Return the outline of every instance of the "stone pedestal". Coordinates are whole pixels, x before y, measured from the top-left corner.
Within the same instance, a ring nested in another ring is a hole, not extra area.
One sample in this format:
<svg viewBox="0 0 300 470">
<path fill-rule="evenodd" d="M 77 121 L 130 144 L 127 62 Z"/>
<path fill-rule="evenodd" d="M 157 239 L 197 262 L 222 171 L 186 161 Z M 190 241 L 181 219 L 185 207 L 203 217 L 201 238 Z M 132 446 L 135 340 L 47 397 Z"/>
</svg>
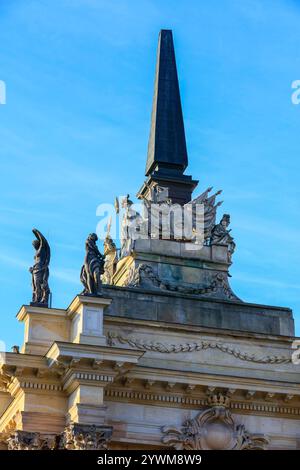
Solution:
<svg viewBox="0 0 300 470">
<path fill-rule="evenodd" d="M 228 277 L 228 271 L 230 263 L 227 245 L 200 246 L 190 242 L 185 242 L 155 239 L 137 239 L 134 243 L 132 253 L 118 262 L 116 271 L 113 278 L 113 284 L 122 287 L 136 287 L 167 292 L 177 292 L 183 294 L 193 295 L 223 300 L 239 300 L 230 287 Z"/>
<path fill-rule="evenodd" d="M 69 341 L 69 324 L 70 320 L 67 317 L 67 312 L 62 309 L 58 309 L 33 306 L 23 305 L 17 315 L 17 319 L 25 324 L 24 344 L 23 345 L 20 352 L 28 354 L 45 354 L 54 341 Z"/>
<path fill-rule="evenodd" d="M 71 336 L 70 338 L 71 342 L 80 344 L 101 345 L 99 346 L 106 345 L 106 339 L 103 333 L 103 313 L 105 308 L 111 304 L 111 299 L 102 297 L 84 296 L 77 296 L 68 308 L 68 315 L 71 321 Z"/>
</svg>

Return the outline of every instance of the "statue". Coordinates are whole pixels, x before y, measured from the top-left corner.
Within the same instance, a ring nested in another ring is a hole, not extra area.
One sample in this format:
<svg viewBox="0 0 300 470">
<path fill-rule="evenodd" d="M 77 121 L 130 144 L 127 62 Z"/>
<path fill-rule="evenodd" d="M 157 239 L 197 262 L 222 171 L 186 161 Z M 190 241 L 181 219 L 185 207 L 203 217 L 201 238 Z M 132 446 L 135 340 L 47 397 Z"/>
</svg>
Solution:
<svg viewBox="0 0 300 470">
<path fill-rule="evenodd" d="M 80 279 L 84 287 L 83 295 L 99 295 L 101 287 L 101 276 L 104 272 L 104 256 L 100 252 L 96 244 L 98 239 L 97 234 L 93 233 L 88 236 L 85 244 L 86 252 L 84 263 L 81 270 Z"/>
<path fill-rule="evenodd" d="M 224 214 L 219 224 L 215 225 L 213 229 L 211 235 L 211 244 L 222 245 L 228 245 L 228 253 L 229 261 L 231 261 L 232 254 L 234 253 L 236 245 L 233 238 L 230 233 L 232 229 L 228 230 L 230 222 L 230 214 Z"/>
<path fill-rule="evenodd" d="M 132 207 L 134 204 L 129 198 L 129 193 L 122 201 L 123 216 L 121 226 L 121 258 L 130 255 L 134 244 L 134 240 L 138 237 L 137 232 L 140 232 L 141 217 L 139 213 Z"/>
<path fill-rule="evenodd" d="M 32 283 L 33 295 L 31 305 L 40 305 L 48 307 L 48 303 L 49 299 L 50 291 L 48 283 L 49 274 L 50 252 L 50 248 L 48 243 L 44 236 L 36 229 L 32 229 L 33 232 L 37 239 L 32 242 L 33 247 L 36 251 L 34 258 L 34 264 L 29 270 L 32 275 Z"/>
<path fill-rule="evenodd" d="M 111 219 L 108 225 L 107 234 L 104 241 L 104 254 L 105 258 L 104 269 L 104 273 L 101 277 L 103 284 L 112 284 L 112 279 L 115 272 L 118 258 L 117 257 L 117 249 L 115 244 L 110 235 Z"/>
</svg>

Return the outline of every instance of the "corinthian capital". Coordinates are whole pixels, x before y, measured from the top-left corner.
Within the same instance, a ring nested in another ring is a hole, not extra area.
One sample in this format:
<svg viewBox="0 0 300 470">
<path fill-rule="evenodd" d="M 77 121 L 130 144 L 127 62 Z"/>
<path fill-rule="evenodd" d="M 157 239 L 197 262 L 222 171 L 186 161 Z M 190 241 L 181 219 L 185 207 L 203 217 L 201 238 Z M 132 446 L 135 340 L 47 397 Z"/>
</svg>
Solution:
<svg viewBox="0 0 300 470">
<path fill-rule="evenodd" d="M 103 450 L 107 449 L 107 444 L 112 434 L 112 427 L 108 426 L 96 426 L 84 425 L 73 423 L 68 426 L 63 433 L 61 438 L 60 445 L 60 449 L 73 450 Z"/>
<path fill-rule="evenodd" d="M 55 446 L 55 436 L 44 436 L 36 432 L 16 431 L 8 437 L 6 443 L 7 441 L 8 450 L 52 450 Z"/>
</svg>

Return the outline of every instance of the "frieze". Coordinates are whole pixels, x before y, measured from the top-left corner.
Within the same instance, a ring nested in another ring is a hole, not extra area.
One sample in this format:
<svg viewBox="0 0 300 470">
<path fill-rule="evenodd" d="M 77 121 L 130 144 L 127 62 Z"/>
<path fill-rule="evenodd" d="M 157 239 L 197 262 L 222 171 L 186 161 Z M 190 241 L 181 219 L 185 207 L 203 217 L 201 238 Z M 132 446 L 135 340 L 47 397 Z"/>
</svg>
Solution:
<svg viewBox="0 0 300 470">
<path fill-rule="evenodd" d="M 227 273 L 217 273 L 212 276 L 209 284 L 205 285 L 196 285 L 194 286 L 182 285 L 182 283 L 177 283 L 162 279 L 155 273 L 151 265 L 143 263 L 135 267 L 131 268 L 128 273 L 126 284 L 129 287 L 144 287 L 158 289 L 190 295 L 199 295 L 222 298 L 229 300 L 240 300 L 233 292 L 229 285 L 227 277 Z"/>
<path fill-rule="evenodd" d="M 171 353 L 184 353 L 210 349 L 216 349 L 222 352 L 233 356 L 243 361 L 264 364 L 286 364 L 291 362 L 291 357 L 287 356 L 268 355 L 264 356 L 259 356 L 246 352 L 241 351 L 238 349 L 224 343 L 212 341 L 204 341 L 173 344 L 162 343 L 143 340 L 130 337 L 126 337 L 114 332 L 108 331 L 107 336 L 108 344 L 113 345 L 116 343 L 123 344 L 127 344 L 132 347 L 141 350 L 170 354 Z"/>
</svg>

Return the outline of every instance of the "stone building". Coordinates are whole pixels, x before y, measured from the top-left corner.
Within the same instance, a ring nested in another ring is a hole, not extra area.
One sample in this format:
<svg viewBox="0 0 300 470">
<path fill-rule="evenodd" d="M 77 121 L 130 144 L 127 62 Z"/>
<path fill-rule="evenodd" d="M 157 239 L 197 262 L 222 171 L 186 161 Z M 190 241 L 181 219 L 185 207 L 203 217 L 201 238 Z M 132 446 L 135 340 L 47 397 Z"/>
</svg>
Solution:
<svg viewBox="0 0 300 470">
<path fill-rule="evenodd" d="M 188 161 L 173 42 L 171 31 L 162 30 L 159 39 L 153 105 L 145 181 L 137 194 L 148 216 L 142 219 L 127 196 L 124 201 L 123 234 L 120 257 L 108 233 L 105 246 L 105 269 L 100 295 L 77 295 L 66 309 L 49 308 L 45 305 L 23 305 L 17 315 L 17 320 L 24 323 L 24 343 L 19 351 L 2 353 L 0 364 L 0 428 L 2 449 L 170 449 L 296 449 L 300 447 L 300 386 L 299 365 L 292 363 L 294 332 L 293 316 L 290 309 L 243 302 L 232 290 L 228 279 L 235 243 L 228 226 L 230 220 L 227 214 L 217 220 L 218 192 L 210 196 L 211 187 L 195 199 L 191 196 L 199 182 L 184 174 Z M 170 237 L 164 238 L 161 222 L 148 224 L 152 206 L 167 212 L 175 205 L 186 209 L 193 216 L 190 233 L 177 237 L 173 218 L 170 222 Z M 145 237 L 128 236 L 132 221 L 138 221 L 139 231 L 144 230 Z M 197 218 L 202 221 L 201 244 L 197 238 Z M 199 203 L 203 210 L 199 215 L 196 210 Z"/>
</svg>

